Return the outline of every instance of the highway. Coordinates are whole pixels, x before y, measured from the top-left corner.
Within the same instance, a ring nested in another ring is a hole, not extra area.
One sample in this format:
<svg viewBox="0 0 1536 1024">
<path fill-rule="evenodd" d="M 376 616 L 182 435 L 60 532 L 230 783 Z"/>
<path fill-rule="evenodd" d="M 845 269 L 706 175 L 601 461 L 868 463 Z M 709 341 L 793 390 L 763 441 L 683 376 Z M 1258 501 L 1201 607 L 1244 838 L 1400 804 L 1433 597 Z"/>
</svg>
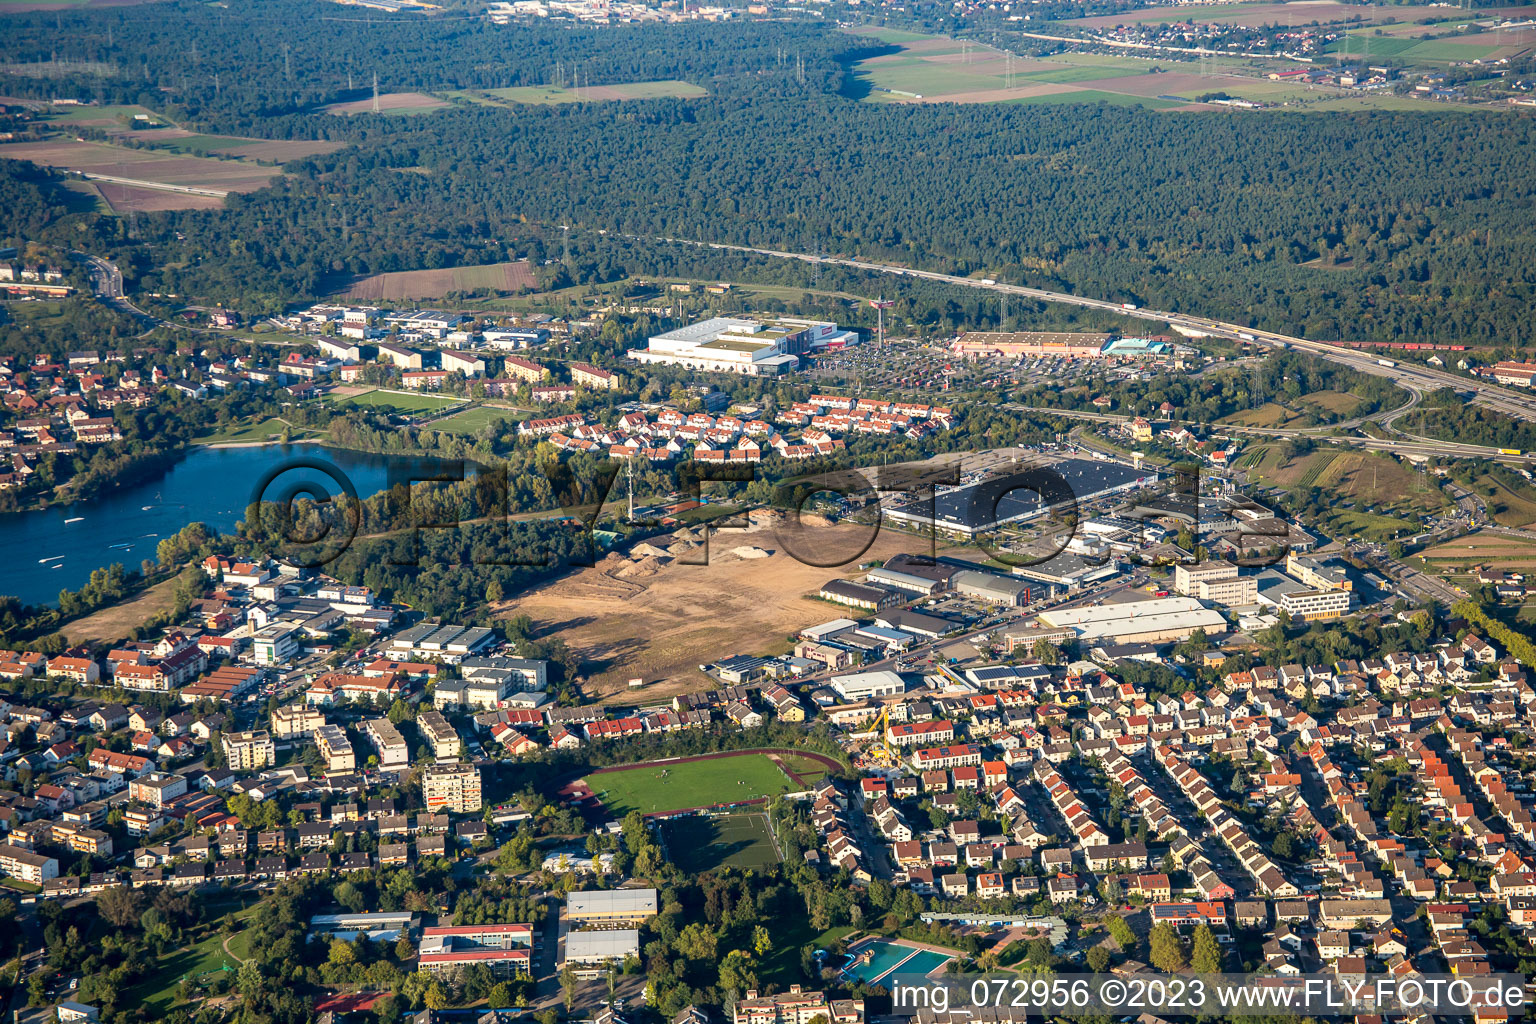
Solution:
<svg viewBox="0 0 1536 1024">
<path fill-rule="evenodd" d="M 1498 448 L 1403 435 L 1401 439 L 1380 439 L 1364 436 L 1337 436 L 1319 432 L 1334 429 L 1342 425 L 1294 429 L 1257 427 L 1228 424 L 1189 424 L 1192 428 L 1200 432 L 1276 438 L 1306 438 L 1317 443 L 1328 443 L 1371 451 L 1419 457 L 1464 458 L 1479 458 L 1522 467 L 1530 464 L 1527 457 L 1501 454 Z M 1112 425 L 1121 425 L 1133 418 L 1124 415 L 1097 413 L 1009 403 L 1002 408 Z M 1402 412 L 1396 409 L 1391 415 Z"/>
<path fill-rule="evenodd" d="M 218 198 L 224 198 L 230 195 L 228 191 L 196 186 L 177 185 L 145 180 L 127 178 L 90 172 L 75 172 L 87 179 L 147 189 Z"/>
<path fill-rule="evenodd" d="M 1378 357 L 1316 341 L 1200 316 L 1134 307 L 1112 301 L 923 270 L 916 270 L 873 261 L 657 236 L 654 240 L 805 262 L 838 266 L 901 277 L 911 277 L 1044 301 L 1093 308 L 1155 322 L 1219 338 L 1305 352 L 1358 371 L 1386 378 L 1409 391 L 1430 392 L 1444 387 L 1474 392 L 1478 403 L 1517 418 L 1536 422 L 1536 396 L 1483 381 L 1425 367 L 1399 364 L 1387 365 Z"/>
</svg>

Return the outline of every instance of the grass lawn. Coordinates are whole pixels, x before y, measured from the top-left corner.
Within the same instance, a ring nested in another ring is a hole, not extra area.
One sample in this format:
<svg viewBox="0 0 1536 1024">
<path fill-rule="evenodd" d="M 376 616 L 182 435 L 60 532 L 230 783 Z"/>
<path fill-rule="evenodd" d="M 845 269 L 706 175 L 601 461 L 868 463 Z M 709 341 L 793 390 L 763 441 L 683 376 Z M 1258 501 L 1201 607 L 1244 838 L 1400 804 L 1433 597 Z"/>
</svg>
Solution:
<svg viewBox="0 0 1536 1024">
<path fill-rule="evenodd" d="M 224 934 L 216 929 L 193 945 L 170 952 L 160 958 L 153 972 L 126 993 L 127 1005 L 143 1005 L 150 1009 L 152 1018 L 160 1019 L 176 1004 L 176 988 L 184 977 L 194 979 L 225 967 L 238 968 L 240 960 L 223 950 Z M 236 932 L 230 939 L 232 949 L 242 955 L 249 955 L 249 938 L 246 932 Z M 255 904 L 236 912 L 237 920 L 246 920 L 254 911 Z M 244 945 L 240 944 L 244 934 Z"/>
<path fill-rule="evenodd" d="M 874 39 L 881 42 L 893 44 L 907 43 L 935 37 L 916 32 L 891 28 L 879 27 L 861 27 L 851 31 L 857 35 Z"/>
<path fill-rule="evenodd" d="M 668 851 L 677 867 L 690 874 L 704 873 L 725 866 L 752 868 L 776 865 L 780 860 L 765 814 L 752 813 L 713 817 L 692 816 L 663 823 L 663 833 Z"/>
<path fill-rule="evenodd" d="M 332 399 L 339 404 L 350 404 L 392 408 L 404 411 L 434 411 L 462 403 L 465 400 L 428 394 L 408 393 L 394 391 L 374 390 L 360 394 Z"/>
<path fill-rule="evenodd" d="M 782 986 L 801 980 L 800 963 L 800 951 L 805 946 L 830 950 L 835 943 L 859 930 L 852 926 L 839 926 L 819 932 L 812 927 L 808 915 L 799 915 L 792 918 L 776 921 L 773 931 L 773 948 L 762 960 L 759 971 L 760 979 L 765 982 L 775 982 Z"/>
<path fill-rule="evenodd" d="M 444 94 L 451 98 L 495 106 L 508 104 L 551 105 L 579 102 L 661 98 L 695 98 L 708 95 L 708 90 L 693 83 L 675 80 L 623 83 L 611 85 L 585 86 L 579 91 L 551 85 L 510 87 L 482 90 L 457 90 Z"/>
<path fill-rule="evenodd" d="M 827 770 L 823 764 L 814 759 L 799 755 L 781 756 L 781 760 L 788 768 L 803 779 L 810 785 L 818 784 L 827 774 Z"/>
<path fill-rule="evenodd" d="M 504 420 L 515 421 L 524 417 L 512 411 L 484 406 L 477 406 L 436 421 L 430 424 L 430 429 L 464 435 L 477 436 L 490 424 Z"/>
<path fill-rule="evenodd" d="M 791 789 L 790 780 L 766 754 L 743 754 L 733 757 L 684 762 L 668 762 L 639 765 L 620 771 L 589 775 L 583 781 L 602 802 L 611 817 L 620 818 L 636 808 L 645 813 L 659 813 L 768 797 Z"/>
<path fill-rule="evenodd" d="M 238 442 L 261 442 L 280 439 L 283 430 L 286 425 L 280 418 L 274 417 L 251 423 L 233 423 L 211 434 L 195 439 L 195 443 L 208 444 Z M 301 439 L 315 435 L 320 432 L 304 428 L 290 428 L 290 434 L 293 439 Z"/>
<path fill-rule="evenodd" d="M 1088 89 L 1069 92 L 1029 97 L 1007 101 L 1027 105 L 1073 103 L 1091 103 L 1102 102 L 1113 105 L 1124 106 L 1140 105 L 1155 109 L 1162 109 L 1182 106 L 1179 102 L 1153 97 L 1141 97 Z"/>
</svg>

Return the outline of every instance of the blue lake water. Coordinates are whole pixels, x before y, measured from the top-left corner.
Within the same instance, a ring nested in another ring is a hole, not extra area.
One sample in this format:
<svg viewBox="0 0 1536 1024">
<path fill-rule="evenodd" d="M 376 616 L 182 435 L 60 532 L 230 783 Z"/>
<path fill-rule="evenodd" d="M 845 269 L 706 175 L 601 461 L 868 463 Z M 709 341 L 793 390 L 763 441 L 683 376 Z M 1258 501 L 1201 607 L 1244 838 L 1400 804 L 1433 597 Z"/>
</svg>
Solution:
<svg viewBox="0 0 1536 1024">
<path fill-rule="evenodd" d="M 265 492 L 269 499 L 297 485 L 318 484 L 330 495 L 344 489 L 324 472 L 292 465 L 298 460 L 314 459 L 328 464 L 350 481 L 360 498 L 388 488 L 391 465 L 416 469 L 433 464 L 432 460 L 379 455 L 313 445 L 271 445 L 237 448 L 195 448 L 162 477 L 76 505 L 0 515 L 0 594 L 13 595 L 30 604 L 56 604 L 60 589 L 78 590 L 96 569 L 116 562 L 136 571 L 143 559 L 154 557 L 157 543 L 192 522 L 203 522 L 216 531 L 229 532 L 241 518 L 256 489 L 270 473 L 279 472 Z"/>
</svg>

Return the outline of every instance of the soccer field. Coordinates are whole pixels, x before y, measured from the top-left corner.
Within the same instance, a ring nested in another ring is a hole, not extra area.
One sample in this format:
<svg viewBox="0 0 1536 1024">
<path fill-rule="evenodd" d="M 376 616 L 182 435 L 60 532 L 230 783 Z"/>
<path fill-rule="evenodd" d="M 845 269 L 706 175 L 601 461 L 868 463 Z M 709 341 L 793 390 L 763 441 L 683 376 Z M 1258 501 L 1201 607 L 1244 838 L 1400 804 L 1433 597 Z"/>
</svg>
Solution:
<svg viewBox="0 0 1536 1024">
<path fill-rule="evenodd" d="M 338 403 L 371 406 L 385 406 L 404 411 L 433 411 L 455 405 L 462 404 L 464 400 L 427 394 L 408 394 L 394 391 L 375 390 L 348 397 L 337 398 Z"/>
<path fill-rule="evenodd" d="M 789 777 L 765 754 L 743 754 L 738 756 L 691 761 L 650 763 L 616 771 L 591 774 L 583 780 L 614 818 L 620 818 L 634 809 L 648 814 L 733 803 L 775 795 L 793 789 Z"/>
<path fill-rule="evenodd" d="M 673 862 L 682 870 L 689 873 L 700 873 L 726 866 L 745 868 L 761 867 L 778 863 L 780 859 L 771 834 L 766 814 L 750 813 L 715 817 L 692 816 L 668 820 L 662 823 L 662 833 L 666 849 Z"/>
</svg>

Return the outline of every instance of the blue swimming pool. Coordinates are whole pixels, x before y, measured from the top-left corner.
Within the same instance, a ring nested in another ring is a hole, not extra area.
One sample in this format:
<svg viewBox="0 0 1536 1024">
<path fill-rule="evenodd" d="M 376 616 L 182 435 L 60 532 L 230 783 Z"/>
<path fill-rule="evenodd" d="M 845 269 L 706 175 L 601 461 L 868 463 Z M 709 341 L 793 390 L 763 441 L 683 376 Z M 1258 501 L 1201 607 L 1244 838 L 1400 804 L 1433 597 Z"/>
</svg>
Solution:
<svg viewBox="0 0 1536 1024">
<path fill-rule="evenodd" d="M 856 961 L 842 972 L 847 980 L 860 981 L 873 985 L 890 973 L 926 975 L 953 959 L 950 955 L 880 940 L 862 944 L 853 954 Z M 869 952 L 867 960 L 861 955 Z"/>
</svg>

